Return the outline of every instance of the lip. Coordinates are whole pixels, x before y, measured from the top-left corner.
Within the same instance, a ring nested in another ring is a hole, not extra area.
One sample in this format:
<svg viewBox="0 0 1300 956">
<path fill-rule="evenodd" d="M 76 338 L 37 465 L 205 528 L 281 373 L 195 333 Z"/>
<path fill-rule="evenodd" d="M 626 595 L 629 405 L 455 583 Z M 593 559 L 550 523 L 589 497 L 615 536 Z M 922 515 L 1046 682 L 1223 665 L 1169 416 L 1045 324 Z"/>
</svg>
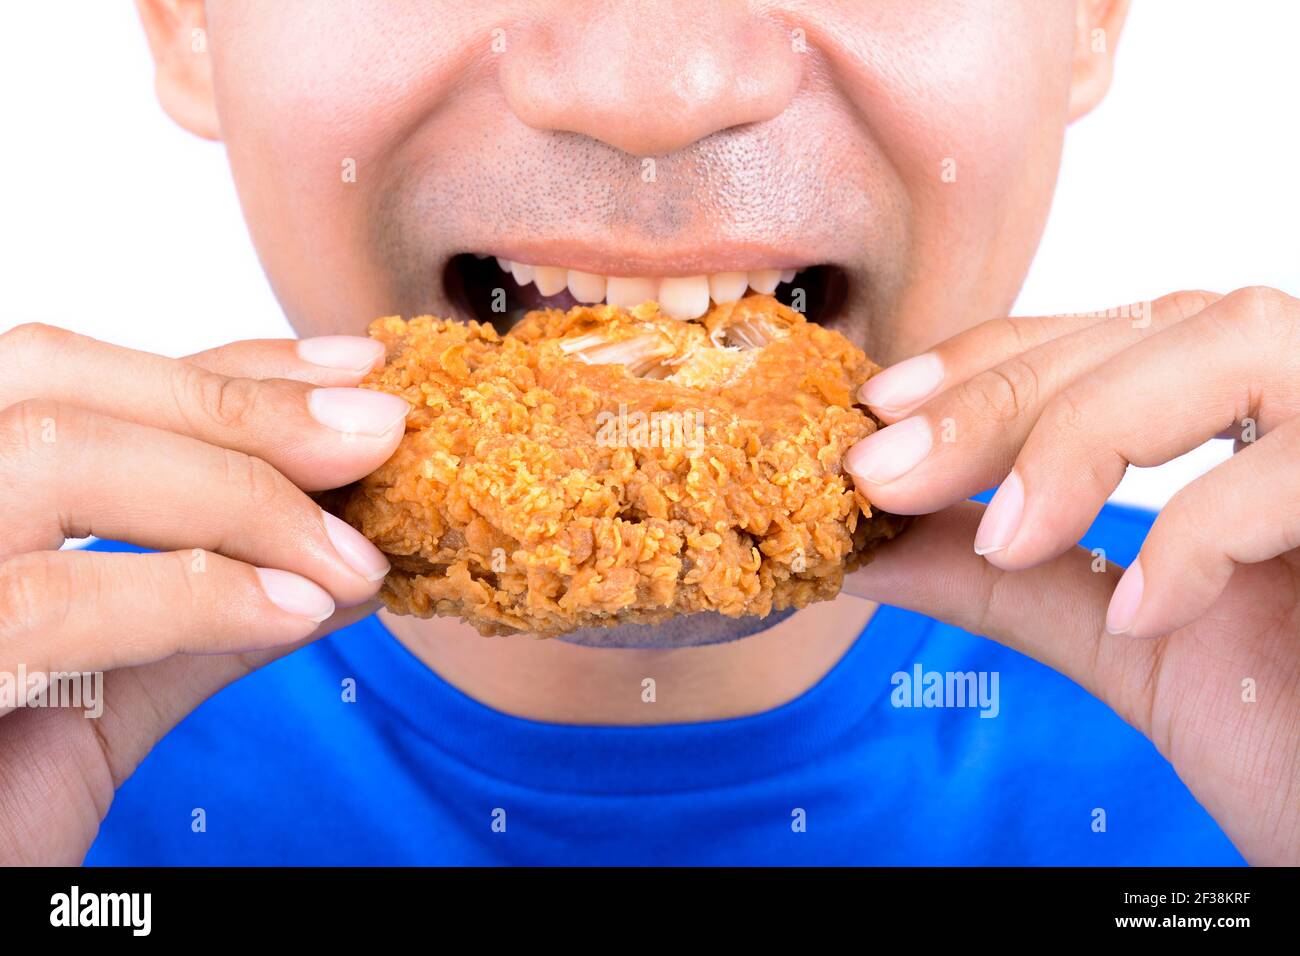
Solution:
<svg viewBox="0 0 1300 956">
<path fill-rule="evenodd" d="M 714 242 L 679 248 L 650 247 L 643 245 L 619 246 L 616 252 L 609 245 L 599 246 L 580 240 L 489 242 L 480 247 L 465 249 L 466 253 L 492 256 L 533 265 L 558 266 L 599 275 L 634 277 L 645 276 L 668 277 L 686 277 L 733 271 L 804 269 L 816 265 L 835 265 L 832 260 L 784 245 L 778 247 L 763 243 Z"/>
</svg>

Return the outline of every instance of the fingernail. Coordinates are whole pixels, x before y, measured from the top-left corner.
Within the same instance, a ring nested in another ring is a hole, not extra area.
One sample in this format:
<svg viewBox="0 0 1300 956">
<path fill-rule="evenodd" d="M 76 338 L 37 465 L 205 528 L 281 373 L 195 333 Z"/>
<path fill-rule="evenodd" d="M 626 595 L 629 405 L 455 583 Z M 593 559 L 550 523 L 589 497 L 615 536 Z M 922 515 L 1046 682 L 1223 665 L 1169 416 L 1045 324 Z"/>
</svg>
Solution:
<svg viewBox="0 0 1300 956">
<path fill-rule="evenodd" d="M 300 358 L 309 363 L 328 368 L 360 372 L 367 372 L 383 359 L 385 352 L 384 346 L 376 340 L 358 336 L 335 335 L 301 339 L 296 346 Z"/>
<path fill-rule="evenodd" d="M 363 535 L 349 524 L 330 513 L 322 512 L 327 533 L 338 554 L 351 569 L 371 582 L 378 581 L 386 575 L 391 565 L 382 552 Z"/>
<path fill-rule="evenodd" d="M 278 569 L 255 568 L 267 597 L 279 608 L 293 615 L 319 624 L 335 612 L 335 603 L 327 591 L 302 576 Z"/>
<path fill-rule="evenodd" d="M 391 394 L 370 389 L 334 387 L 313 389 L 308 400 L 310 413 L 321 424 L 344 433 L 383 436 L 404 421 L 410 406 L 404 399 Z"/>
<path fill-rule="evenodd" d="M 1144 577 L 1139 559 L 1135 559 L 1125 571 L 1115 589 L 1108 607 L 1106 622 L 1106 628 L 1109 634 L 1116 635 L 1122 634 L 1130 630 L 1135 622 L 1142 599 L 1144 587 Z"/>
<path fill-rule="evenodd" d="M 920 403 L 937 389 L 943 380 L 944 374 L 941 358 L 933 353 L 926 353 L 903 361 L 883 371 L 870 379 L 859 389 L 858 398 L 862 404 L 884 411 L 905 411 Z"/>
<path fill-rule="evenodd" d="M 1021 521 L 1024 501 L 1023 482 L 1013 469 L 997 490 L 985 510 L 974 539 L 974 550 L 977 555 L 984 555 L 1005 549 L 1014 537 Z"/>
<path fill-rule="evenodd" d="M 929 453 L 932 443 L 931 431 L 924 417 L 916 416 L 887 426 L 850 448 L 844 459 L 844 468 L 853 475 L 871 484 L 883 484 L 896 480 L 919 464 Z"/>
</svg>

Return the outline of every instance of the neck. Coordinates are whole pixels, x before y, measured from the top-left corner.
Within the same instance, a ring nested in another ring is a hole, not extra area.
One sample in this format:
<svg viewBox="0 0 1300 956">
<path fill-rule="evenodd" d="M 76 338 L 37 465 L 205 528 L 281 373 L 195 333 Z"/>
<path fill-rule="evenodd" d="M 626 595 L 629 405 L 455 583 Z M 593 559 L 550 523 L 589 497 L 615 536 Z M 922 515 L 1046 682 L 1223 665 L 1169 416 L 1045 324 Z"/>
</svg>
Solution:
<svg viewBox="0 0 1300 956">
<path fill-rule="evenodd" d="M 384 625 L 416 656 L 446 681 L 482 704 L 511 715 L 545 722 L 596 725 L 623 725 L 693 722 L 740 717 L 772 709 L 797 697 L 818 682 L 848 650 L 877 607 L 874 603 L 843 595 L 833 601 L 811 605 L 768 630 L 730 643 L 662 650 L 591 647 L 525 637 L 484 638 L 462 622 L 401 617 L 381 612 Z M 647 703 L 646 678 L 654 680 L 654 703 Z"/>
</svg>

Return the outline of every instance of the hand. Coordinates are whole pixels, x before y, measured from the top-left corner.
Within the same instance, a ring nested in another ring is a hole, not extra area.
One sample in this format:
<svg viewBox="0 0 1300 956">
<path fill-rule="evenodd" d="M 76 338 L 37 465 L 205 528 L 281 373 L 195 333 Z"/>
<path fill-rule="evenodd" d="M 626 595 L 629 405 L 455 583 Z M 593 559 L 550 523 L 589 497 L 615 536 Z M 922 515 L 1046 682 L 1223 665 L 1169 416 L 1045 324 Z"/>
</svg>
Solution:
<svg viewBox="0 0 1300 956">
<path fill-rule="evenodd" d="M 1256 863 L 1300 863 L 1300 301 L 1271 289 L 1246 289 L 1224 296 L 1189 291 L 1105 315 L 1004 319 L 982 324 L 888 370 L 864 385 L 860 398 L 889 425 L 850 450 L 844 463 L 868 498 L 889 512 L 929 515 L 847 582 L 845 590 L 920 611 L 1001 641 L 1061 671 L 1095 694 L 1151 739 L 1246 857 Z M 1153 467 L 1218 435 L 1238 438 L 1236 455 L 1177 493 L 1156 519 L 1137 560 L 1120 577 L 1113 565 L 1095 574 L 1093 555 L 1075 546 L 1131 464 Z M 962 500 L 997 483 L 998 490 L 987 508 Z"/>
<path fill-rule="evenodd" d="M 362 535 L 323 511 L 303 492 L 346 484 L 373 470 L 390 455 L 402 435 L 407 403 L 386 393 L 352 388 L 383 355 L 379 343 L 351 337 L 237 343 L 179 361 L 121 348 L 46 326 L 26 325 L 0 335 L 0 675 L 104 671 L 102 718 L 85 718 L 81 709 L 8 708 L 0 717 L 0 863 L 80 863 L 118 788 L 157 741 L 188 712 L 221 687 L 289 650 L 368 614 L 388 562 Z M 66 538 L 92 534 L 162 551 L 147 555 L 57 551 Z"/>
</svg>

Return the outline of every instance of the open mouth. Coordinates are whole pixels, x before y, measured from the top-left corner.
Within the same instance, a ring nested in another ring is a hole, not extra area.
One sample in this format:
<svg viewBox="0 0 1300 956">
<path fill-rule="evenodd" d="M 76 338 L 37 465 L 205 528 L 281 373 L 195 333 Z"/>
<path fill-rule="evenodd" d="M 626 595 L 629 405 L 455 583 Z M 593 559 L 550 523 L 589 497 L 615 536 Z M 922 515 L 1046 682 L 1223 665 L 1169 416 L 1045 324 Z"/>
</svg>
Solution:
<svg viewBox="0 0 1300 956">
<path fill-rule="evenodd" d="M 845 273 L 833 265 L 817 265 L 801 269 L 760 269 L 691 276 L 604 276 L 555 265 L 524 263 L 481 253 L 464 253 L 450 259 L 444 272 L 444 287 L 450 300 L 468 316 L 491 325 L 504 334 L 530 310 L 552 308 L 566 310 L 577 305 L 609 304 L 628 308 L 650 300 L 657 301 L 665 314 L 686 320 L 703 316 L 712 305 L 735 301 L 752 292 L 772 295 L 783 304 L 805 315 L 806 320 L 831 327 L 840 314 L 848 294 Z"/>
</svg>

